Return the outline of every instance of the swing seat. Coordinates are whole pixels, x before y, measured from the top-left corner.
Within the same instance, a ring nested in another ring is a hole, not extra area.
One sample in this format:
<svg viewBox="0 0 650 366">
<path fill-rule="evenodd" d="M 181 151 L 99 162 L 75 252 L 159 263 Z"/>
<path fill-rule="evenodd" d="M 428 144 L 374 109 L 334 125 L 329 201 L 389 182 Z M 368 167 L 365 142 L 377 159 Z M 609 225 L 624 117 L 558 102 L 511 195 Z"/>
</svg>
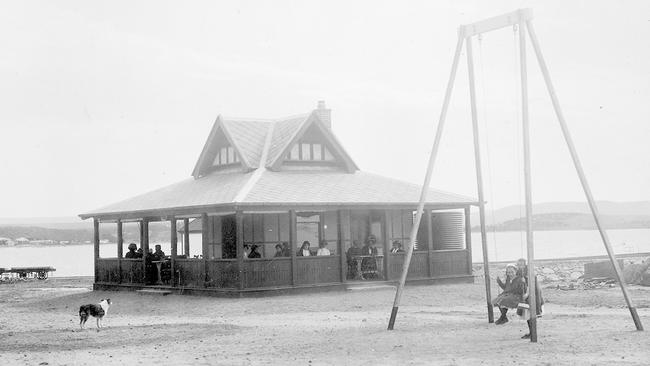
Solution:
<svg viewBox="0 0 650 366">
<path fill-rule="evenodd" d="M 530 308 L 529 304 L 525 303 L 519 303 L 517 307 L 517 311 L 516 312 L 520 319 L 526 320 L 530 318 Z"/>
</svg>

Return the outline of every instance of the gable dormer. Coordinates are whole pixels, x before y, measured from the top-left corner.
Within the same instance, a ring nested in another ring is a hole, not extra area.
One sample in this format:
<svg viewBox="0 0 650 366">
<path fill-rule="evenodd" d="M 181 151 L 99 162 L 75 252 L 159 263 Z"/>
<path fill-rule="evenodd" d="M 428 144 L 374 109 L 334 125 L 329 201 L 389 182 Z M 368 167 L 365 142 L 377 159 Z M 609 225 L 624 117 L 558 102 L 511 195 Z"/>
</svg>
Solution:
<svg viewBox="0 0 650 366">
<path fill-rule="evenodd" d="M 338 161 L 331 152 L 326 140 L 313 125 L 308 129 L 304 135 L 289 148 L 289 150 L 284 159 L 284 163 L 317 163 L 330 164 L 335 163 Z"/>
<path fill-rule="evenodd" d="M 250 169 L 248 162 L 242 157 L 242 153 L 229 132 L 221 116 L 219 116 L 215 122 L 192 173 L 193 177 L 197 179 L 216 170 L 230 171 L 237 170 L 246 170 Z"/>
<path fill-rule="evenodd" d="M 306 117 L 298 120 L 277 121 L 276 126 L 276 132 L 274 138 L 275 142 L 274 146 L 281 146 L 278 151 L 271 154 L 267 167 L 274 171 L 289 169 L 334 169 L 343 170 L 351 173 L 359 169 L 331 131 L 330 110 L 325 108 L 324 102 L 319 102 L 318 108 Z M 291 130 L 292 134 L 288 135 L 289 128 L 283 128 L 283 123 L 294 126 Z"/>
<path fill-rule="evenodd" d="M 237 165 L 240 161 L 239 155 L 227 141 L 223 144 L 221 144 L 216 147 L 216 154 L 213 160 L 211 168 L 223 168 L 235 165 Z"/>
</svg>

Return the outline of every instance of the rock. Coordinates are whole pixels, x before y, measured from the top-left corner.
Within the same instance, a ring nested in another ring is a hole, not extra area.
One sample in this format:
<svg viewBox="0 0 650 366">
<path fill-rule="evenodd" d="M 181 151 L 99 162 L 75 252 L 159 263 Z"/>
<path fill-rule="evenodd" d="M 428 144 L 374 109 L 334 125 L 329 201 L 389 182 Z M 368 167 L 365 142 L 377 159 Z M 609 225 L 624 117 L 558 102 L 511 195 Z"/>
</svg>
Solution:
<svg viewBox="0 0 650 366">
<path fill-rule="evenodd" d="M 545 275 L 544 281 L 547 282 L 555 282 L 560 280 L 560 277 L 554 274 L 550 274 L 546 276 Z"/>
<path fill-rule="evenodd" d="M 555 272 L 552 268 L 546 267 L 545 267 L 542 269 L 542 273 L 547 275 L 550 274 L 554 274 Z"/>
<path fill-rule="evenodd" d="M 571 280 L 577 281 L 575 280 L 577 280 L 584 275 L 583 274 L 582 272 L 579 272 L 575 271 L 577 272 L 572 272 L 570 275 Z"/>
</svg>

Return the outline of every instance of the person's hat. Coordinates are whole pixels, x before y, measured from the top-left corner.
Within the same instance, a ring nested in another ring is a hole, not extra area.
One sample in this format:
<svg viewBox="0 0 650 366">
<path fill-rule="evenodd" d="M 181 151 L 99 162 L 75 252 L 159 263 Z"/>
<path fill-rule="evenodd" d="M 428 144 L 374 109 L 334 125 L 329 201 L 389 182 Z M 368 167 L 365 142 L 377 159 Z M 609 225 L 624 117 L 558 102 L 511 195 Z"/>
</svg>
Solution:
<svg viewBox="0 0 650 366">
<path fill-rule="evenodd" d="M 134 243 L 130 243 L 128 247 L 129 250 L 135 250 L 137 249 L 137 245 Z"/>
</svg>

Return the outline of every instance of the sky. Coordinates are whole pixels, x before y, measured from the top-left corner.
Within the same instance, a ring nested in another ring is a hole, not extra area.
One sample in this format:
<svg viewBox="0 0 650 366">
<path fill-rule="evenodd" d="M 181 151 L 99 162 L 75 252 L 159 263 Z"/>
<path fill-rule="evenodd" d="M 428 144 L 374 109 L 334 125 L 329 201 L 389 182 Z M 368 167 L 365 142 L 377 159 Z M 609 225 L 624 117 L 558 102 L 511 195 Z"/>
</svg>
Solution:
<svg viewBox="0 0 650 366">
<path fill-rule="evenodd" d="M 594 194 L 597 200 L 624 201 L 650 200 L 650 120 L 650 1 L 328 1 L 246 1 L 216 2 L 110 1 L 39 1 L 1 2 L 0 12 L 0 217 L 72 216 L 188 178 L 217 116 L 277 118 L 311 111 L 321 99 L 332 109 L 332 129 L 362 170 L 422 184 L 457 40 L 457 26 L 526 7 L 533 8 L 535 29 L 568 124 Z M 473 41 L 486 200 L 493 209 L 524 202 L 517 33 L 510 27 L 486 34 Z M 527 53 L 530 107 L 533 201 L 538 202 L 584 200 L 536 61 L 530 46 Z M 464 50 L 431 187 L 476 197 L 467 68 Z"/>
</svg>

